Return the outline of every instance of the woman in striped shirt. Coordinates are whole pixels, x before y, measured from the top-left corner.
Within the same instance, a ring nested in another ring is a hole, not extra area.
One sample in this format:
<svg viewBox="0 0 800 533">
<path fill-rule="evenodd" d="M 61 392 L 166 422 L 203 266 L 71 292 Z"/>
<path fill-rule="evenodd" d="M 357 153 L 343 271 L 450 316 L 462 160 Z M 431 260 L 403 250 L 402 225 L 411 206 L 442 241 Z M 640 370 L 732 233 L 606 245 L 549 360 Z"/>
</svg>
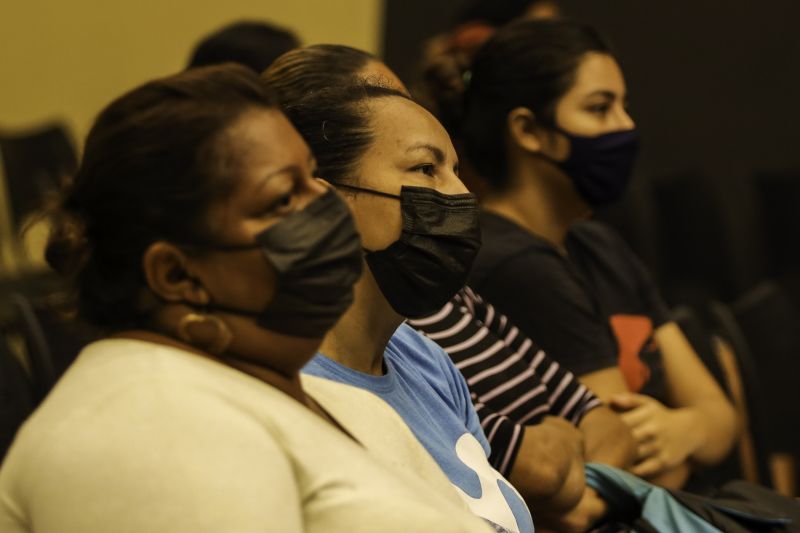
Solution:
<svg viewBox="0 0 800 533">
<path fill-rule="evenodd" d="M 529 502 L 535 502 L 537 521 L 541 516 L 560 530 L 565 530 L 564 524 L 578 524 L 574 529 L 583 530 L 588 522 L 603 511 L 586 512 L 586 506 L 603 507 L 591 493 L 584 497 L 583 466 L 584 458 L 625 467 L 631 455 L 630 435 L 619 419 L 599 403 L 592 393 L 578 383 L 572 374 L 554 364 L 502 317 L 493 323 L 486 313 L 494 313 L 492 308 L 467 289 L 462 291 L 433 318 L 410 322 L 427 333 L 445 349 L 464 340 L 464 350 L 449 350 L 451 357 L 466 378 L 481 423 L 491 442 L 491 464 L 510 480 Z M 387 67 L 369 54 L 343 46 L 315 45 L 290 52 L 278 60 L 265 75 L 284 102 L 297 102 L 297 94 L 324 91 L 326 87 L 346 84 L 356 78 L 375 84 L 390 86 L 406 93 L 405 87 Z M 513 386 L 503 393 L 484 398 L 484 392 L 497 387 L 505 375 Z M 484 379 L 473 380 L 473 374 L 498 365 L 505 370 Z M 485 352 L 489 348 L 493 348 L 485 359 L 470 365 L 468 360 Z M 585 504 L 574 513 L 567 513 L 580 501 Z M 337 162 L 343 155 L 334 153 L 329 159 Z M 502 347 L 493 346 L 501 339 L 504 343 Z M 484 327 L 483 321 L 491 327 L 491 333 Z M 468 324 L 461 322 L 470 313 Z M 482 337 L 473 342 L 475 333 Z M 514 379 L 519 374 L 523 380 Z"/>
</svg>

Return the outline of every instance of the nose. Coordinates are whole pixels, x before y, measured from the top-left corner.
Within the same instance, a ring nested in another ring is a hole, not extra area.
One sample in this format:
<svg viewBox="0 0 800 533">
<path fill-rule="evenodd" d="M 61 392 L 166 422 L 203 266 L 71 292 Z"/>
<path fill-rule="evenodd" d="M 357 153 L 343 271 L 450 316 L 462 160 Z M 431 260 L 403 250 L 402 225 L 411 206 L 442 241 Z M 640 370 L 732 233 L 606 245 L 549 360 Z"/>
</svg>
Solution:
<svg viewBox="0 0 800 533">
<path fill-rule="evenodd" d="M 446 194 L 459 194 L 468 193 L 469 191 L 464 184 L 453 170 L 448 170 L 445 175 L 440 187 L 438 188 L 439 192 Z"/>
<path fill-rule="evenodd" d="M 324 194 L 329 189 L 333 187 L 331 185 L 320 178 L 310 177 L 311 176 L 304 178 L 303 192 L 300 197 L 299 206 L 300 209 L 305 208 L 307 204 Z"/>
<path fill-rule="evenodd" d="M 625 108 L 621 106 L 617 119 L 618 123 L 617 125 L 619 130 L 629 130 L 635 128 L 635 123 L 633 119 Z"/>
</svg>

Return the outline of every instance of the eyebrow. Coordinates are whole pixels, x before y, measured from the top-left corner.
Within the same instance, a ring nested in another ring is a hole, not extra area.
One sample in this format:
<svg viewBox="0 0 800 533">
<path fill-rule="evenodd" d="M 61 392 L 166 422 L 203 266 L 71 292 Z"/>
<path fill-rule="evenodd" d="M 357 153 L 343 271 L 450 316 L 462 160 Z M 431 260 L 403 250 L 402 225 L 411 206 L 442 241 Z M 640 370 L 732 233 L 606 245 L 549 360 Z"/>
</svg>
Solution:
<svg viewBox="0 0 800 533">
<path fill-rule="evenodd" d="M 425 150 L 431 153 L 436 160 L 437 164 L 443 164 L 445 160 L 445 155 L 443 151 L 439 148 L 430 144 L 426 143 L 422 143 L 413 145 L 407 149 L 406 153 L 413 152 L 411 151 Z"/>
<path fill-rule="evenodd" d="M 258 191 L 276 176 L 287 173 L 293 173 L 300 172 L 300 168 L 294 164 L 289 164 L 272 171 L 265 175 L 263 177 L 257 188 Z M 307 160 L 312 167 L 317 165 L 313 153 L 309 152 Z"/>
<path fill-rule="evenodd" d="M 595 96 L 601 96 L 613 100 L 617 98 L 617 94 L 612 91 L 604 89 L 600 89 L 592 92 L 588 94 L 583 98 L 587 99 Z M 620 98 L 624 100 L 624 95 Z"/>
</svg>

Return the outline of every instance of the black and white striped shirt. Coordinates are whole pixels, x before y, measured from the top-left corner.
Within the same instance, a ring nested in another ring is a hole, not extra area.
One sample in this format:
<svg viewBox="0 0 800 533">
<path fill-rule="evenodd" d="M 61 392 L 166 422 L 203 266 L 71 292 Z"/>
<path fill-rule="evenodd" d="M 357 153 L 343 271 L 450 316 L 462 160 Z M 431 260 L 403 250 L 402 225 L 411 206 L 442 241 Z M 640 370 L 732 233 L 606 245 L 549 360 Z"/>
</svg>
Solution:
<svg viewBox="0 0 800 533">
<path fill-rule="evenodd" d="M 449 355 L 466 380 L 482 426 L 491 446 L 490 460 L 493 466 L 505 476 L 509 475 L 523 437 L 524 426 L 537 424 L 546 416 L 559 416 L 577 425 L 589 410 L 600 405 L 601 401 L 570 372 L 548 357 L 538 346 L 492 306 L 469 288 L 464 288 L 437 313 L 421 319 L 410 320 L 409 324 L 440 345 Z"/>
</svg>

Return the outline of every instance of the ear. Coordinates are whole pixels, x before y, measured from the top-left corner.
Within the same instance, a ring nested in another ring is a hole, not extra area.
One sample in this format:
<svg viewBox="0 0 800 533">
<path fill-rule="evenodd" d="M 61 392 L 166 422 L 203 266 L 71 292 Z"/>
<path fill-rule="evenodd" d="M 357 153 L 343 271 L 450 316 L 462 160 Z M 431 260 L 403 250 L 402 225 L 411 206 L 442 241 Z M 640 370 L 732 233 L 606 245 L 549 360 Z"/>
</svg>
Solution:
<svg viewBox="0 0 800 533">
<path fill-rule="evenodd" d="M 540 136 L 540 131 L 536 124 L 534 113 L 530 109 L 523 107 L 517 107 L 510 111 L 507 116 L 507 124 L 509 139 L 512 144 L 527 152 L 540 152 L 542 149 L 542 140 Z"/>
<path fill-rule="evenodd" d="M 169 302 L 189 302 L 200 305 L 207 304 L 210 300 L 208 293 L 189 272 L 189 260 L 185 253 L 177 247 L 163 241 L 158 241 L 148 247 L 143 256 L 143 269 L 149 288 L 160 298 Z"/>
</svg>

